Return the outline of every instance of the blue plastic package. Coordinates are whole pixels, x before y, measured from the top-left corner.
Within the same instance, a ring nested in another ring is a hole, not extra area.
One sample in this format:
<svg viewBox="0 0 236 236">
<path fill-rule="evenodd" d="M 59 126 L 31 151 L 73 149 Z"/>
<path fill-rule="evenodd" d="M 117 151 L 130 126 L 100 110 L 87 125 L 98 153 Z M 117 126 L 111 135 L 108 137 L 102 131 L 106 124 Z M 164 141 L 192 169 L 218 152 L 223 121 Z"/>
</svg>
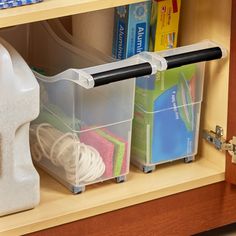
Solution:
<svg viewBox="0 0 236 236">
<path fill-rule="evenodd" d="M 41 2 L 44 0 L 0 0 L 0 9 L 5 9 L 15 7 L 27 5 Z"/>
</svg>

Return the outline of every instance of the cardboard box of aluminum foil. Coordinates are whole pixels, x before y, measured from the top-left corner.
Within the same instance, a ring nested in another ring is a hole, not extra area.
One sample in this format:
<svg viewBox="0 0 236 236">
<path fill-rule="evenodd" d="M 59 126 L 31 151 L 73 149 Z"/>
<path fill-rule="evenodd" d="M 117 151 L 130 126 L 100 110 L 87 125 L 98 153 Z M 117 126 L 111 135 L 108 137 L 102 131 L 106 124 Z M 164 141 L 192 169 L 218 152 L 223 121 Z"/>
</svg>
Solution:
<svg viewBox="0 0 236 236">
<path fill-rule="evenodd" d="M 152 3 L 151 17 L 150 24 L 150 39 L 149 50 L 152 51 L 158 51 L 176 47 L 177 46 L 177 42 L 179 22 L 181 2 L 181 0 L 153 0 Z"/>
<path fill-rule="evenodd" d="M 129 57 L 140 52 L 148 50 L 150 30 L 149 29 L 150 25 L 150 21 L 151 1 L 147 1 L 145 2 L 137 3 L 129 5 L 117 7 L 115 10 L 113 42 L 113 57 L 117 59 L 124 59 Z"/>
</svg>

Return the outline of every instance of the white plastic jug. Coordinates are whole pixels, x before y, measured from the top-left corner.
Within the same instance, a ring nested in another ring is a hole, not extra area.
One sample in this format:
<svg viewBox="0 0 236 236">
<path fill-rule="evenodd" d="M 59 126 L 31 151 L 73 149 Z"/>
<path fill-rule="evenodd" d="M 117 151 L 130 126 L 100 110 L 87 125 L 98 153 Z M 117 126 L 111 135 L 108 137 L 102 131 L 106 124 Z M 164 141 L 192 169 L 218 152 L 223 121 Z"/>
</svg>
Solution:
<svg viewBox="0 0 236 236">
<path fill-rule="evenodd" d="M 0 216 L 32 208 L 39 203 L 39 176 L 32 163 L 29 144 L 29 128 L 30 122 L 38 116 L 39 112 L 39 87 L 37 82 L 29 67 L 15 49 L 2 39 L 0 37 Z"/>
</svg>

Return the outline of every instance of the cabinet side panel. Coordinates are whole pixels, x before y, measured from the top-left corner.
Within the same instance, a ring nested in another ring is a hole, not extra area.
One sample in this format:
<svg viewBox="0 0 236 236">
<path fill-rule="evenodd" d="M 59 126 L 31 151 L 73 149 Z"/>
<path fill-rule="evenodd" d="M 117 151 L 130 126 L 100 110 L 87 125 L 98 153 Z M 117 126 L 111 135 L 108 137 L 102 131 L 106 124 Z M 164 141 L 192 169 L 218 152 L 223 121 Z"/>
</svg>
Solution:
<svg viewBox="0 0 236 236">
<path fill-rule="evenodd" d="M 232 1 L 232 12 L 231 33 L 231 41 L 230 58 L 230 62 L 229 83 L 229 93 L 228 114 L 228 129 L 227 136 L 228 140 L 232 139 L 233 136 L 236 136 L 236 94 L 235 90 L 236 86 L 236 1 Z M 236 184 L 236 164 L 232 163 L 232 157 L 228 154 L 227 153 L 226 162 L 226 180 L 231 183 Z"/>
<path fill-rule="evenodd" d="M 202 40 L 209 39 L 221 44 L 229 50 L 230 48 L 231 13 L 231 8 L 232 0 L 220 0 L 216 2 L 215 0 L 183 0 L 182 2 L 179 37 L 179 44 L 184 45 L 197 42 Z M 228 82 L 229 68 L 229 58 L 224 58 L 226 59 L 207 62 L 206 64 L 203 101 L 202 106 L 200 135 L 201 137 L 201 130 L 205 129 L 210 130 L 214 130 L 216 125 L 220 125 L 226 132 L 227 128 Z M 220 152 L 200 138 L 199 145 L 199 157 L 203 157 L 206 158 L 214 164 L 218 165 L 225 162 L 225 157 L 223 152 Z"/>
</svg>

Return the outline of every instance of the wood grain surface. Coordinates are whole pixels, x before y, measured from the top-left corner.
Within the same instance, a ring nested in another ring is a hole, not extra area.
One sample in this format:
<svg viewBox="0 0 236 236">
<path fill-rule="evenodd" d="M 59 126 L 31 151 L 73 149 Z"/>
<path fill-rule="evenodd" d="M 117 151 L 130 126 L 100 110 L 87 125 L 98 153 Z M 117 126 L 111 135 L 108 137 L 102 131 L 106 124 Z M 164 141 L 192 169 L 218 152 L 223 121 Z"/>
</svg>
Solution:
<svg viewBox="0 0 236 236">
<path fill-rule="evenodd" d="M 74 236 L 78 235 L 85 236 L 135 236 L 139 235 L 146 236 L 169 236 L 173 235 L 178 236 L 190 235 L 231 223 L 236 222 L 236 206 L 235 202 L 236 196 L 236 186 L 224 182 L 215 184 L 177 194 L 156 200 L 151 201 L 104 214 L 64 225 L 45 230 L 30 234 L 28 236 L 52 236 L 69 235 Z"/>
</svg>

